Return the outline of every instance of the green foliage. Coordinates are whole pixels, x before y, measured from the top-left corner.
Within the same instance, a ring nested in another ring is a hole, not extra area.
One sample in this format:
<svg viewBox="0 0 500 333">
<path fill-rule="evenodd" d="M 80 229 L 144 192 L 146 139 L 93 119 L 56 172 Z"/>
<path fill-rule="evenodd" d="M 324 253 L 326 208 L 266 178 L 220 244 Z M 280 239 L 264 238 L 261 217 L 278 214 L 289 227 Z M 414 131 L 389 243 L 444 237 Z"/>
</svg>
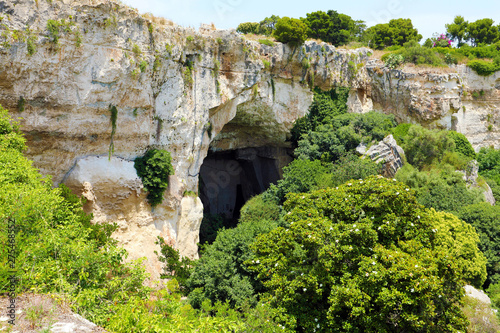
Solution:
<svg viewBox="0 0 500 333">
<path fill-rule="evenodd" d="M 479 174 L 494 181 L 498 184 L 500 184 L 500 150 L 497 150 L 492 147 L 487 147 L 489 148 L 482 147 L 477 155 L 477 159 L 479 166 Z"/>
<path fill-rule="evenodd" d="M 476 158 L 476 154 L 472 146 L 466 137 L 462 134 L 455 131 L 448 131 L 447 135 L 454 141 L 455 145 L 455 151 L 471 159 L 475 159 Z"/>
<path fill-rule="evenodd" d="M 377 164 L 368 158 L 361 158 L 352 152 L 347 154 L 343 155 L 332 165 L 331 170 L 328 176 L 329 179 L 325 179 L 326 187 L 333 187 L 338 186 L 352 179 L 364 179 L 370 176 L 379 174 L 382 166 L 381 164 Z"/>
<path fill-rule="evenodd" d="M 163 279 L 168 279 L 174 277 L 178 283 L 180 288 L 181 292 L 185 293 L 189 290 L 186 289 L 186 282 L 189 278 L 192 271 L 194 262 L 187 257 L 181 257 L 178 250 L 169 245 L 165 241 L 162 237 L 158 237 L 155 243 L 161 247 L 161 251 L 159 255 L 155 250 L 155 252 L 157 255 L 160 262 L 164 263 L 163 272 L 160 276 Z"/>
<path fill-rule="evenodd" d="M 258 40 L 260 44 L 262 44 L 272 47 L 275 45 L 274 42 L 268 39 L 260 39 Z"/>
<path fill-rule="evenodd" d="M 455 148 L 454 140 L 447 135 L 446 131 L 430 130 L 426 129 L 419 125 L 414 125 L 409 128 L 407 137 L 404 141 L 402 148 L 404 149 L 406 157 L 409 163 L 417 168 L 421 169 L 426 165 L 430 165 L 435 160 L 440 161 L 443 157 L 446 151 L 453 151 Z"/>
<path fill-rule="evenodd" d="M 145 72 L 147 68 L 148 64 L 146 60 L 142 60 L 139 65 L 139 67 L 141 71 L 141 72 Z"/>
<path fill-rule="evenodd" d="M 214 303 L 218 301 L 227 302 L 233 307 L 255 306 L 257 301 L 257 294 L 262 290 L 262 286 L 256 279 L 256 274 L 249 271 L 242 263 L 251 257 L 250 245 L 257 235 L 270 231 L 276 226 L 276 222 L 264 215 L 262 219 L 257 219 L 253 221 L 246 221 L 242 218 L 235 229 L 222 229 L 217 235 L 215 242 L 204 249 L 203 255 L 197 263 L 187 283 L 191 291 L 189 299 L 194 308 L 200 308 L 204 300 L 208 299 Z"/>
<path fill-rule="evenodd" d="M 364 114 L 344 114 L 331 118 L 330 123 L 320 126 L 314 130 L 302 135 L 302 139 L 298 142 L 298 146 L 294 153 L 298 158 L 314 160 L 317 159 L 327 162 L 331 162 L 336 160 L 344 153 L 354 149 L 362 142 L 368 143 L 373 140 L 378 141 L 382 140 L 396 124 L 393 115 L 386 115 L 372 111 Z"/>
<path fill-rule="evenodd" d="M 19 112 L 21 112 L 25 111 L 25 107 L 26 101 L 23 96 L 20 96 L 20 97 L 18 101 L 18 105 L 17 105 Z"/>
<path fill-rule="evenodd" d="M 338 115 L 347 113 L 347 101 L 349 90 L 345 88 L 336 88 L 325 92 L 318 90 L 314 92 L 313 102 L 309 107 L 307 116 L 298 119 L 291 130 L 291 141 L 296 145 L 301 138 L 303 134 L 307 134 L 309 131 L 314 130 L 320 125 L 330 123 L 333 118 Z"/>
<path fill-rule="evenodd" d="M 134 166 L 137 171 L 138 176 L 141 178 L 145 189 L 148 193 L 147 198 L 149 202 L 153 207 L 161 203 L 163 199 L 163 194 L 168 186 L 168 176 L 174 174 L 174 170 L 172 166 L 170 153 L 164 150 L 152 149 L 147 151 L 143 157 L 137 157 L 134 162 Z"/>
<path fill-rule="evenodd" d="M 442 165 L 429 171 L 419 171 L 410 165 L 406 164 L 396 174 L 396 179 L 403 182 L 416 191 L 416 195 L 418 202 L 426 207 L 435 209 L 439 211 L 445 211 L 455 213 L 459 211 L 465 206 L 479 202 L 484 200 L 480 189 L 468 189 L 461 173 L 455 172 L 455 168 L 449 165 Z"/>
<path fill-rule="evenodd" d="M 191 42 L 194 41 L 194 37 L 190 35 L 191 36 L 187 36 L 186 39 L 187 42 Z"/>
<path fill-rule="evenodd" d="M 300 45 L 307 39 L 308 29 L 305 23 L 298 19 L 286 17 L 278 19 L 273 34 L 277 41 L 284 43 L 288 43 L 294 46 Z"/>
<path fill-rule="evenodd" d="M 258 34 L 259 32 L 259 27 L 260 27 L 259 23 L 255 22 L 246 22 L 238 25 L 236 31 L 243 34 L 250 34 L 248 33 Z"/>
<path fill-rule="evenodd" d="M 8 111 L 0 105 L 0 151 L 6 151 L 13 150 L 19 152 L 23 152 L 26 148 L 25 144 L 26 140 L 21 134 L 19 123 L 18 121 L 11 120 L 9 116 Z"/>
<path fill-rule="evenodd" d="M 328 12 L 319 11 L 306 14 L 306 18 L 303 19 L 304 23 L 309 27 L 308 37 L 322 40 L 336 46 L 345 45 L 356 39 L 356 34 L 359 33 L 359 27 L 356 23 L 349 15 L 341 14 L 333 10 L 329 10 Z"/>
<path fill-rule="evenodd" d="M 410 41 L 414 41 L 418 42 L 423 38 L 414 27 L 410 19 L 401 19 L 393 19 L 388 22 L 390 23 L 378 24 L 367 29 L 365 33 L 366 37 L 365 38 L 369 40 L 369 46 L 376 49 L 382 49 L 389 46 L 396 45 L 402 45 Z"/>
<path fill-rule="evenodd" d="M 474 227 L 475 227 L 480 239 L 479 248 L 484 254 L 487 260 L 486 268 L 488 273 L 486 282 L 484 287 L 486 288 L 491 284 L 495 284 L 500 283 L 500 244 L 498 240 L 500 237 L 500 226 L 498 222 L 500 219 L 500 206 L 492 206 L 488 203 L 484 202 L 463 207 L 458 213 L 457 216 Z"/>
<path fill-rule="evenodd" d="M 260 22 L 259 23 L 259 29 L 258 33 L 263 35 L 272 36 L 276 28 L 276 24 L 280 18 L 281 17 L 274 15 L 271 16 L 266 18 Z"/>
<path fill-rule="evenodd" d="M 283 320 L 286 328 L 304 332 L 386 332 L 402 331 L 415 332 L 448 332 L 452 330 L 464 331 L 468 324 L 459 307 L 463 297 L 463 282 L 482 282 L 480 273 L 484 271 L 484 259 L 473 242 L 478 237 L 471 228 L 453 216 L 423 209 L 417 202 L 411 190 L 401 183 L 381 178 L 371 177 L 363 181 L 354 181 L 334 189 L 319 190 L 308 194 L 290 194 L 284 205 L 286 221 L 290 228 L 278 228 L 257 238 L 252 248 L 256 256 L 247 262 L 249 268 L 257 273 L 267 291 L 263 299 L 287 316 Z M 464 249 L 459 242 L 468 238 L 472 248 Z M 443 234 L 449 230 L 451 235 Z"/>
<path fill-rule="evenodd" d="M 134 56 L 138 56 L 142 54 L 142 52 L 140 48 L 137 44 L 133 43 L 132 48 L 132 52 L 136 55 Z"/>
<path fill-rule="evenodd" d="M 400 51 L 406 63 L 413 63 L 417 65 L 422 65 L 427 64 L 425 65 L 440 66 L 444 64 L 440 57 L 437 56 L 436 52 L 432 49 L 427 48 L 422 46 L 415 41 L 412 41 L 407 45 Z"/>
<path fill-rule="evenodd" d="M 408 132 L 412 124 L 408 123 L 401 123 L 395 127 L 391 130 L 391 132 L 394 138 L 400 146 L 403 144 L 405 138 L 408 134 Z"/>
<path fill-rule="evenodd" d="M 476 60 L 470 60 L 467 64 L 467 66 L 474 70 L 476 73 L 482 76 L 488 76 L 494 73 L 499 70 L 500 70 L 500 65 L 484 60 L 478 59 L 474 59 Z"/>
<path fill-rule="evenodd" d="M 116 132 L 116 124 L 118 111 L 116 107 L 117 106 L 111 105 L 109 106 L 110 116 L 110 120 L 112 128 L 111 133 L 110 140 L 110 144 L 109 149 L 108 156 L 109 160 L 114 152 L 114 136 Z"/>
<path fill-rule="evenodd" d="M 268 191 L 270 195 L 274 197 L 281 204 L 285 201 L 285 196 L 289 193 L 300 193 L 307 192 L 314 189 L 320 188 L 325 177 L 329 170 L 318 160 L 312 160 L 296 159 L 287 166 L 283 168 L 283 179 L 277 181 L 277 185 L 271 185 Z"/>
<path fill-rule="evenodd" d="M 56 20 L 48 19 L 46 27 L 48 31 L 48 35 L 51 42 L 57 45 L 59 44 L 59 40 L 61 32 L 62 33 L 77 33 L 72 31 L 72 27 L 76 24 L 74 22 L 68 21 L 64 19 L 58 20 Z"/>
<path fill-rule="evenodd" d="M 461 16 L 455 16 L 453 23 L 449 24 L 445 24 L 446 29 L 448 37 L 453 40 L 457 41 L 459 48 L 467 39 L 467 34 L 468 22 Z"/>
<path fill-rule="evenodd" d="M 388 55 L 384 62 L 384 65 L 389 68 L 392 69 L 399 67 L 404 61 L 404 57 L 400 54 L 392 54 L 392 53 Z"/>
<path fill-rule="evenodd" d="M 498 27 L 493 25 L 494 20 L 487 18 L 479 19 L 474 22 L 469 23 L 467 27 L 467 38 L 471 41 L 473 45 L 477 46 L 479 44 L 489 44 L 493 43 L 498 40 L 499 36 L 499 32 Z"/>
<path fill-rule="evenodd" d="M 215 241 L 218 231 L 225 227 L 226 223 L 223 215 L 211 214 L 204 214 L 200 227 L 199 236 L 199 243 L 202 245 L 207 244 L 211 244 Z"/>
</svg>

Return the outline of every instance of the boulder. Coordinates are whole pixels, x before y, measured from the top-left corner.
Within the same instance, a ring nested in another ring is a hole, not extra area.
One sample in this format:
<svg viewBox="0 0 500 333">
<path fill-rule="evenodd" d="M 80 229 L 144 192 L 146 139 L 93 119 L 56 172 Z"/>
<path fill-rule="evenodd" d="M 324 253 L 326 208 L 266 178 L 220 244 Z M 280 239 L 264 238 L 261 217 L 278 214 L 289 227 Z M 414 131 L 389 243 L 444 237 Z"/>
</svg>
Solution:
<svg viewBox="0 0 500 333">
<path fill-rule="evenodd" d="M 366 158 L 366 156 L 370 158 L 377 163 L 383 163 L 382 171 L 382 175 L 385 177 L 392 178 L 396 174 L 397 170 L 403 166 L 404 154 L 405 156 L 404 150 L 399 146 L 398 146 L 396 141 L 391 134 L 376 145 L 372 145 L 367 151 L 365 146 L 361 143 L 356 149 L 357 152 L 362 153 Z"/>
</svg>

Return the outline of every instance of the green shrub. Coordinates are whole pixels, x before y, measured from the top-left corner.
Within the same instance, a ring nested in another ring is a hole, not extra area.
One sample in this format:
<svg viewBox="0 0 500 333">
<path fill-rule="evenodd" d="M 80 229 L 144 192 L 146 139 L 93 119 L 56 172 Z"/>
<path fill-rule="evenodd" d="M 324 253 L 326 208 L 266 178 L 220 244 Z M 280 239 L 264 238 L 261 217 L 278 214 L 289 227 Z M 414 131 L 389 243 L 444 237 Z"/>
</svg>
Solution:
<svg viewBox="0 0 500 333">
<path fill-rule="evenodd" d="M 409 128 L 407 137 L 402 147 L 404 149 L 407 160 L 412 165 L 420 169 L 427 165 L 431 165 L 433 161 L 440 161 L 446 151 L 451 151 L 455 150 L 455 144 L 453 139 L 449 137 L 446 131 L 430 130 L 426 129 L 419 125 L 414 125 Z"/>
<path fill-rule="evenodd" d="M 272 47 L 274 46 L 274 42 L 268 39 L 260 39 L 258 40 L 260 44 L 262 44 Z"/>
<path fill-rule="evenodd" d="M 294 46 L 302 44 L 307 38 L 308 28 L 305 23 L 298 19 L 286 17 L 282 17 L 276 22 L 275 30 L 273 34 L 277 41 L 284 43 L 288 43 Z"/>
<path fill-rule="evenodd" d="M 392 129 L 391 132 L 395 140 L 397 141 L 398 145 L 402 146 L 410 128 L 413 124 L 405 123 L 401 123 Z"/>
<path fill-rule="evenodd" d="M 482 147 L 477 155 L 477 159 L 479 166 L 479 174 L 494 181 L 498 184 L 500 184 L 500 150 L 497 150 L 492 147 L 487 147 L 489 148 Z"/>
<path fill-rule="evenodd" d="M 461 133 L 459 133 L 455 131 L 448 131 L 448 136 L 454 141 L 455 145 L 455 151 L 471 159 L 475 159 L 476 158 L 476 154 L 472 146 L 466 137 Z"/>
<path fill-rule="evenodd" d="M 243 22 L 245 23 L 240 23 L 237 28 L 236 31 L 243 34 L 250 34 L 248 33 L 258 34 L 259 32 L 259 23 L 255 22 Z"/>
<path fill-rule="evenodd" d="M 482 76 L 488 76 L 496 72 L 496 71 L 500 70 L 500 66 L 494 63 L 487 61 L 479 59 L 475 59 L 477 60 L 470 60 L 467 64 L 467 66 L 474 70 L 476 73 Z"/>
<path fill-rule="evenodd" d="M 368 158 L 361 158 L 352 152 L 347 154 L 343 155 L 332 165 L 330 173 L 327 176 L 325 180 L 326 187 L 333 187 L 338 186 L 352 179 L 364 179 L 370 176 L 379 174 L 381 170 L 382 164 L 377 164 Z"/>
<path fill-rule="evenodd" d="M 142 60 L 139 65 L 139 67 L 141 71 L 141 72 L 145 72 L 147 68 L 148 64 L 146 60 Z"/>
<path fill-rule="evenodd" d="M 480 239 L 479 248 L 484 254 L 487 259 L 487 264 L 486 266 L 488 275 L 484 287 L 486 288 L 491 284 L 495 284 L 500 283 L 500 244 L 498 240 L 500 237 L 500 226 L 498 222 L 500 219 L 500 206 L 491 206 L 489 203 L 483 202 L 463 207 L 458 213 L 457 216 L 474 227 L 475 227 Z"/>
<path fill-rule="evenodd" d="M 233 229 L 224 229 L 219 232 L 213 244 L 206 246 L 201 257 L 187 282 L 190 291 L 189 300 L 193 307 L 200 308 L 205 299 L 209 299 L 213 303 L 218 301 L 227 302 L 233 307 L 255 306 L 258 299 L 257 294 L 262 291 L 262 285 L 256 279 L 256 274 L 249 271 L 242 263 L 251 257 L 250 245 L 257 235 L 267 232 L 276 227 L 276 222 L 265 218 L 250 222 L 242 221 Z"/>
<path fill-rule="evenodd" d="M 484 258 L 476 247 L 477 235 L 472 228 L 452 215 L 423 209 L 417 202 L 412 192 L 404 184 L 381 178 L 370 177 L 365 180 L 345 184 L 335 189 L 318 190 L 308 194 L 290 194 L 284 205 L 285 218 L 290 228 L 278 228 L 259 237 L 252 246 L 255 256 L 246 262 L 262 282 L 266 291 L 262 300 L 287 315 L 282 320 L 287 329 L 306 332 L 317 330 L 324 332 L 367 332 L 422 331 L 445 332 L 452 330 L 466 331 L 467 321 L 459 307 L 463 298 L 463 284 L 467 281 L 479 286 L 485 278 Z M 467 242 L 467 248 L 460 242 Z"/>
<path fill-rule="evenodd" d="M 159 245 L 161 249 L 160 253 L 155 252 L 158 257 L 159 261 L 165 264 L 163 267 L 163 273 L 159 276 L 163 279 L 168 279 L 174 277 L 178 283 L 181 291 L 185 294 L 188 292 L 186 283 L 190 276 L 192 272 L 194 262 L 187 257 L 181 257 L 178 250 L 173 248 L 171 245 L 167 244 L 162 237 L 158 237 L 155 244 Z"/>
<path fill-rule="evenodd" d="M 409 63 L 413 63 L 417 65 L 426 65 L 439 66 L 443 65 L 443 61 L 438 57 L 433 49 L 429 49 L 421 46 L 417 44 L 418 45 L 406 47 L 402 50 L 401 54 L 403 57 L 405 62 Z"/>
<path fill-rule="evenodd" d="M 389 68 L 392 69 L 399 67 L 404 61 L 405 60 L 403 56 L 401 54 L 397 54 L 391 53 L 384 59 L 384 65 Z"/>
<path fill-rule="evenodd" d="M 465 206 L 485 200 L 480 189 L 468 189 L 461 173 L 455 172 L 455 168 L 450 166 L 442 165 L 429 171 L 419 171 L 406 163 L 396 174 L 396 179 L 403 182 L 416 191 L 416 195 L 418 202 L 428 208 L 433 208 L 439 211 L 443 211 L 455 213 L 459 211 Z"/>
<path fill-rule="evenodd" d="M 137 157 L 134 162 L 134 166 L 137 171 L 138 176 L 141 178 L 145 189 L 148 193 L 147 198 L 149 202 L 153 207 L 161 203 L 163 199 L 163 194 L 168 186 L 168 176 L 174 174 L 174 170 L 172 166 L 170 153 L 164 150 L 152 149 L 147 151 L 143 157 Z"/>
</svg>

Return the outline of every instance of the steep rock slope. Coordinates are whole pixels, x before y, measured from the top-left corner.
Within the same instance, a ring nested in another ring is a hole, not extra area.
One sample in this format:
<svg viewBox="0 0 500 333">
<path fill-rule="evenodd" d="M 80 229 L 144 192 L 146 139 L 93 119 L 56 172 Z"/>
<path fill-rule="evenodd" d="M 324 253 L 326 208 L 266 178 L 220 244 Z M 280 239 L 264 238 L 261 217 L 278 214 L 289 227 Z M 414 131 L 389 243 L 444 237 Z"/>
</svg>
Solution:
<svg viewBox="0 0 500 333">
<path fill-rule="evenodd" d="M 196 257 L 198 234 L 203 208 L 199 198 L 182 195 L 187 191 L 197 192 L 199 171 L 209 148 L 219 150 L 269 146 L 287 148 L 286 140 L 294 120 L 304 115 L 312 99 L 310 83 L 326 88 L 336 85 L 344 85 L 359 88 L 368 81 L 366 70 L 361 68 L 368 57 L 368 49 L 338 50 L 326 44 L 307 42 L 303 47 L 293 48 L 278 43 L 273 47 L 246 40 L 233 31 L 219 31 L 207 25 L 196 31 L 150 15 L 141 16 L 134 10 L 112 2 L 82 0 L 72 1 L 19 0 L 15 1 L 0 1 L 2 32 L 0 54 L 0 104 L 21 117 L 29 148 L 27 154 L 44 174 L 52 175 L 55 185 L 63 181 L 75 192 L 87 198 L 86 211 L 94 213 L 94 222 L 118 222 L 119 228 L 115 236 L 131 254 L 130 259 L 147 256 L 147 269 L 157 277 L 161 268 L 153 251 L 158 249 L 154 243 L 157 236 L 163 236 L 185 255 Z M 133 167 L 133 160 L 152 147 L 166 149 L 172 154 L 175 175 L 170 177 L 170 185 L 162 204 L 153 210 L 146 201 L 142 184 Z M 116 122 L 110 116 L 116 107 Z"/>
</svg>

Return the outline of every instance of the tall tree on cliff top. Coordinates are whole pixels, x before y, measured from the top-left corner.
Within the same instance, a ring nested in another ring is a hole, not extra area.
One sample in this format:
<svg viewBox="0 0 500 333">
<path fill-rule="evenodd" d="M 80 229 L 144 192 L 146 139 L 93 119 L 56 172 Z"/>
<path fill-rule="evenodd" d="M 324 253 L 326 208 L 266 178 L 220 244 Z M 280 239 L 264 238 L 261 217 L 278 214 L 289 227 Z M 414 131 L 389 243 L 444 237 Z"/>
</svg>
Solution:
<svg viewBox="0 0 500 333">
<path fill-rule="evenodd" d="M 327 13 L 323 11 L 318 11 L 306 14 L 306 18 L 302 19 L 309 28 L 309 38 L 316 38 L 332 44 L 336 46 L 345 45 L 351 41 L 355 40 L 356 36 L 360 34 L 360 30 L 363 30 L 363 21 L 355 21 L 348 15 L 338 13 L 338 12 L 330 9 Z"/>
<path fill-rule="evenodd" d="M 369 39 L 369 46 L 379 50 L 393 45 L 398 45 L 403 46 L 403 44 L 409 41 L 415 41 L 419 42 L 422 38 L 422 35 L 418 33 L 417 29 L 413 27 L 411 19 L 406 19 L 401 18 L 397 19 L 394 19 L 385 24 L 378 24 L 367 29 L 365 33 L 365 39 Z"/>
<path fill-rule="evenodd" d="M 448 38 L 457 42 L 459 47 L 465 43 L 467 39 L 467 31 L 469 23 L 469 22 L 464 19 L 464 17 L 460 16 L 456 16 L 454 19 L 453 23 L 445 25 Z"/>
</svg>

